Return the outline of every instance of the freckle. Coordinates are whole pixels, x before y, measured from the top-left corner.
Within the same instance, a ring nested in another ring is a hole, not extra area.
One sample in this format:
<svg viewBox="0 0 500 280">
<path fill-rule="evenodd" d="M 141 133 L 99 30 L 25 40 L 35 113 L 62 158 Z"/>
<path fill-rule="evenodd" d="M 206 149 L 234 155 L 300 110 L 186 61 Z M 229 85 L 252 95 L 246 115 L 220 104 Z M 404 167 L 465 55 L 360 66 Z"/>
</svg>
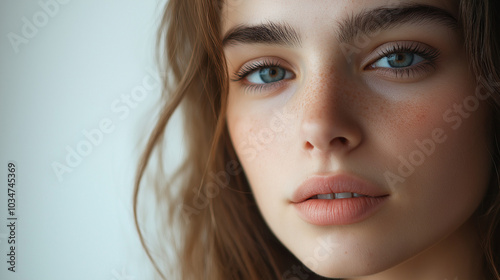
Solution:
<svg viewBox="0 0 500 280">
<path fill-rule="evenodd" d="M 423 105 L 418 105 L 412 102 L 407 102 L 404 104 L 399 105 L 390 113 L 395 116 L 399 116 L 399 118 L 393 117 L 391 118 L 391 122 L 394 128 L 398 128 L 415 129 L 427 126 L 429 121 L 428 116 L 428 108 Z"/>
<path fill-rule="evenodd" d="M 423 122 L 426 118 L 426 114 L 425 116 L 424 111 L 425 110 L 421 109 L 419 111 L 418 109 L 418 114 L 415 119 L 415 121 L 419 122 L 419 123 Z"/>
<path fill-rule="evenodd" d="M 347 254 L 347 251 L 345 251 L 345 254 Z"/>
</svg>

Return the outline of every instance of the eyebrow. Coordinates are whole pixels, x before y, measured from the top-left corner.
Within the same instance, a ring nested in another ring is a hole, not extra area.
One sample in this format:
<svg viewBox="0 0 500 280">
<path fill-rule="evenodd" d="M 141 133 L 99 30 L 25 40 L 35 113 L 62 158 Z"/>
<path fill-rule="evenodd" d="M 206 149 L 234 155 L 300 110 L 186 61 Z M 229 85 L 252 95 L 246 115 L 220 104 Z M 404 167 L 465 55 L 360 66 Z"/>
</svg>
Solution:
<svg viewBox="0 0 500 280">
<path fill-rule="evenodd" d="M 449 12 L 440 8 L 428 5 L 416 4 L 408 4 L 392 8 L 386 7 L 382 7 L 360 13 L 349 17 L 339 23 L 339 27 L 338 40 L 343 43 L 352 41 L 361 34 L 372 34 L 379 30 L 397 27 L 401 25 L 409 23 L 418 24 L 423 24 L 431 22 L 440 24 L 453 29 L 457 29 L 459 25 L 457 19 Z"/>
<path fill-rule="evenodd" d="M 301 39 L 297 32 L 292 27 L 285 23 L 280 23 L 268 22 L 255 26 L 239 25 L 229 30 L 224 37 L 222 41 L 223 46 L 238 44 L 240 43 L 245 44 L 268 44 L 292 46 L 301 46 Z"/>
<path fill-rule="evenodd" d="M 352 41 L 361 34 L 369 34 L 374 33 L 378 30 L 391 28 L 408 23 L 423 23 L 434 22 L 448 27 L 451 29 L 457 29 L 459 25 L 457 19 L 449 12 L 440 8 L 428 5 L 416 4 L 410 4 L 397 7 L 381 7 L 366 11 L 353 15 L 338 23 L 339 25 L 338 40 L 343 43 Z M 286 23 L 278 22 L 268 22 L 262 24 L 251 26 L 242 24 L 232 28 L 227 32 L 222 41 L 223 47 L 230 45 L 243 44 L 261 44 L 291 46 L 301 46 L 301 38 L 296 30 Z"/>
</svg>

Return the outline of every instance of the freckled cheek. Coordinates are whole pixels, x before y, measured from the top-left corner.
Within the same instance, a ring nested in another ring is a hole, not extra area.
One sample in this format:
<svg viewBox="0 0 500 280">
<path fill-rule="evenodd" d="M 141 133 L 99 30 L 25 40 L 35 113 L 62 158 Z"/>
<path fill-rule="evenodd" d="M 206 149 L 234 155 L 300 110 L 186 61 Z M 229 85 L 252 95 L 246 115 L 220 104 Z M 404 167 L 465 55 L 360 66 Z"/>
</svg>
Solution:
<svg viewBox="0 0 500 280">
<path fill-rule="evenodd" d="M 264 158 L 269 158 L 269 153 L 273 151 L 272 145 L 274 144 L 276 136 L 274 132 L 269 127 L 269 117 L 265 114 L 253 114 L 248 112 L 241 114 L 237 113 L 228 117 L 228 128 L 230 132 L 233 145 L 244 167 L 247 166 L 249 170 L 254 166 L 260 164 Z"/>
<path fill-rule="evenodd" d="M 486 103 L 482 103 L 478 110 L 469 112 L 467 118 L 463 117 L 456 113 L 456 120 L 461 119 L 460 124 L 453 122 L 444 122 L 446 126 L 445 130 L 448 136 L 447 141 L 439 146 L 438 152 L 442 150 L 442 160 L 446 162 L 443 165 L 446 171 L 468 185 L 474 187 L 481 188 L 484 183 L 490 168 L 489 153 L 490 132 L 489 123 L 489 111 Z"/>
<path fill-rule="evenodd" d="M 370 144 L 374 145 L 375 149 L 388 156 L 387 158 L 392 161 L 398 157 L 407 155 L 416 148 L 415 140 L 419 139 L 430 138 L 434 130 L 443 127 L 442 110 L 435 104 L 430 104 L 426 102 L 419 103 L 415 102 L 401 102 L 397 104 L 382 104 L 372 107 L 370 116 L 366 117 L 366 125 L 367 127 L 365 136 Z"/>
<path fill-rule="evenodd" d="M 412 89 L 406 89 L 402 88 L 396 93 L 404 97 L 399 100 L 385 100 L 378 102 L 374 102 L 371 108 L 372 114 L 367 118 L 372 124 L 372 126 L 379 135 L 373 135 L 374 139 L 382 138 L 385 143 L 392 148 L 390 154 L 403 155 L 416 148 L 416 141 L 434 137 L 433 134 L 436 130 L 444 130 L 447 135 L 449 132 L 450 124 L 445 117 L 447 110 L 453 108 L 453 104 L 462 102 L 469 92 L 474 93 L 473 88 L 469 91 L 469 85 L 445 84 L 438 86 L 432 83 L 430 85 Z"/>
<path fill-rule="evenodd" d="M 271 129 L 278 127 L 271 121 L 277 117 L 271 112 L 261 112 L 257 114 L 247 112 L 242 114 L 241 111 L 235 111 L 228 115 L 228 128 L 230 132 L 232 142 L 250 185 L 259 205 L 263 209 L 276 205 L 267 200 L 279 196 L 279 188 L 272 186 L 278 186 L 283 184 L 283 168 L 285 152 L 287 146 L 282 144 L 280 133 L 283 127 L 279 127 L 279 129 Z"/>
<path fill-rule="evenodd" d="M 461 221 L 473 213 L 482 199 L 488 185 L 490 164 L 487 149 L 486 131 L 475 129 L 482 124 L 477 122 L 479 118 L 475 119 L 471 118 L 463 123 L 461 127 L 456 130 L 445 128 L 446 142 L 436 145 L 435 151 L 425 158 L 424 163 L 420 166 L 415 166 L 415 172 L 407 181 L 407 191 L 403 196 L 410 204 L 419 200 L 417 208 L 421 209 L 422 216 L 433 217 L 433 220 L 443 222 L 443 227 Z M 417 200 L 414 198 L 422 198 Z"/>
<path fill-rule="evenodd" d="M 409 204 L 416 197 L 420 196 L 425 197 L 431 208 L 435 206 L 433 201 L 445 199 L 473 206 L 478 202 L 487 184 L 490 165 L 487 152 L 490 134 L 488 125 L 489 111 L 485 102 L 481 103 L 477 110 L 468 112 L 463 117 L 460 112 L 455 112 L 456 105 L 462 106 L 464 101 L 474 94 L 474 89 L 467 90 L 467 85 L 450 86 L 445 90 L 430 91 L 425 93 L 429 98 L 419 100 L 415 99 L 411 103 L 394 106 L 388 111 L 399 118 L 389 118 L 385 125 L 386 137 L 386 151 L 394 156 L 389 165 L 397 174 L 401 173 L 397 168 L 405 168 L 414 169 L 409 176 L 404 178 L 403 185 L 407 187 L 405 191 L 401 193 L 403 199 L 407 199 Z M 436 137 L 436 131 L 439 131 L 439 137 Z M 406 166 L 402 167 L 403 158 Z"/>
<path fill-rule="evenodd" d="M 288 116 L 282 113 L 278 105 L 270 108 L 261 108 L 265 106 L 247 104 L 245 109 L 245 106 L 228 110 L 227 121 L 228 127 L 234 147 L 243 164 L 247 162 L 254 164 L 255 162 L 259 163 L 264 161 L 276 160 L 280 159 L 279 155 L 281 150 L 284 146 L 282 142 L 289 130 L 290 121 L 284 116 Z"/>
</svg>

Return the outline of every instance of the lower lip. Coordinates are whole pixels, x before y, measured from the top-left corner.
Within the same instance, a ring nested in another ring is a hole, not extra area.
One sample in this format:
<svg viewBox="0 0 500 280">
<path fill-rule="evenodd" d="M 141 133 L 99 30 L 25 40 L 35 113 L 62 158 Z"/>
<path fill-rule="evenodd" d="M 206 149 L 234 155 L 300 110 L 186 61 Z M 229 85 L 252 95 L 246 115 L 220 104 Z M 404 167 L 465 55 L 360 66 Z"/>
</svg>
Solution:
<svg viewBox="0 0 500 280">
<path fill-rule="evenodd" d="M 363 197 L 339 199 L 311 199 L 298 203 L 294 203 L 295 208 L 297 209 L 300 217 L 307 222 L 312 224 L 321 226 L 330 225 L 345 225 L 360 222 L 373 215 L 383 204 L 387 200 L 387 196 L 381 197 Z"/>
</svg>

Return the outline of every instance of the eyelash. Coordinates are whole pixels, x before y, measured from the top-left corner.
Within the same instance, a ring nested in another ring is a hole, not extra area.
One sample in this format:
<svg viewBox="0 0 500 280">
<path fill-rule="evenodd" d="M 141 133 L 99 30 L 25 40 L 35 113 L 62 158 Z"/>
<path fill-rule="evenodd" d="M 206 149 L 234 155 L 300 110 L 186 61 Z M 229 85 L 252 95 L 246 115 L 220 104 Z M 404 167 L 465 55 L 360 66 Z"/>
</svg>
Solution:
<svg viewBox="0 0 500 280">
<path fill-rule="evenodd" d="M 232 81 L 236 82 L 240 81 L 253 72 L 264 68 L 277 67 L 281 67 L 280 63 L 275 61 L 269 60 L 263 60 L 265 61 L 261 61 L 253 62 L 250 64 L 245 65 L 244 67 L 234 74 L 234 76 L 232 79 Z"/>
<path fill-rule="evenodd" d="M 265 68 L 278 67 L 282 68 L 288 71 L 284 68 L 281 65 L 278 61 L 269 59 L 268 60 L 252 62 L 252 63 L 246 65 L 237 72 L 233 74 L 232 82 L 238 82 L 242 80 L 255 71 L 260 70 Z M 280 86 L 285 80 L 281 80 L 279 81 L 267 84 L 245 84 L 244 86 L 246 91 L 260 92 L 264 90 L 271 90 Z"/>
<path fill-rule="evenodd" d="M 415 76 L 420 72 L 429 70 L 427 66 L 434 68 L 436 67 L 436 63 L 440 55 L 440 51 L 429 47 L 424 47 L 418 43 L 414 42 L 409 45 L 406 45 L 402 43 L 398 43 L 380 51 L 378 56 L 364 69 L 367 70 L 374 70 L 387 72 L 388 71 L 397 78 Z M 376 62 L 383 58 L 396 53 L 410 53 L 415 54 L 423 58 L 426 61 L 416 64 L 418 65 L 401 68 L 369 68 Z"/>
<path fill-rule="evenodd" d="M 413 43 L 410 45 L 404 45 L 400 43 L 396 43 L 396 44 L 386 49 L 379 51 L 379 56 L 364 68 L 367 70 L 390 71 L 396 78 L 405 77 L 403 76 L 410 77 L 420 71 L 424 71 L 428 70 L 427 66 L 436 67 L 436 62 L 440 54 L 439 49 L 423 48 L 419 43 Z M 413 66 L 402 68 L 370 68 L 374 63 L 383 58 L 396 53 L 412 53 L 422 57 L 426 61 Z M 230 81 L 239 82 L 255 71 L 266 68 L 277 67 L 282 68 L 280 62 L 273 60 L 266 60 L 262 61 L 257 61 L 246 65 L 234 74 Z M 265 90 L 269 90 L 280 86 L 284 80 L 267 84 L 245 84 L 244 86 L 246 90 L 258 92 Z"/>
</svg>

